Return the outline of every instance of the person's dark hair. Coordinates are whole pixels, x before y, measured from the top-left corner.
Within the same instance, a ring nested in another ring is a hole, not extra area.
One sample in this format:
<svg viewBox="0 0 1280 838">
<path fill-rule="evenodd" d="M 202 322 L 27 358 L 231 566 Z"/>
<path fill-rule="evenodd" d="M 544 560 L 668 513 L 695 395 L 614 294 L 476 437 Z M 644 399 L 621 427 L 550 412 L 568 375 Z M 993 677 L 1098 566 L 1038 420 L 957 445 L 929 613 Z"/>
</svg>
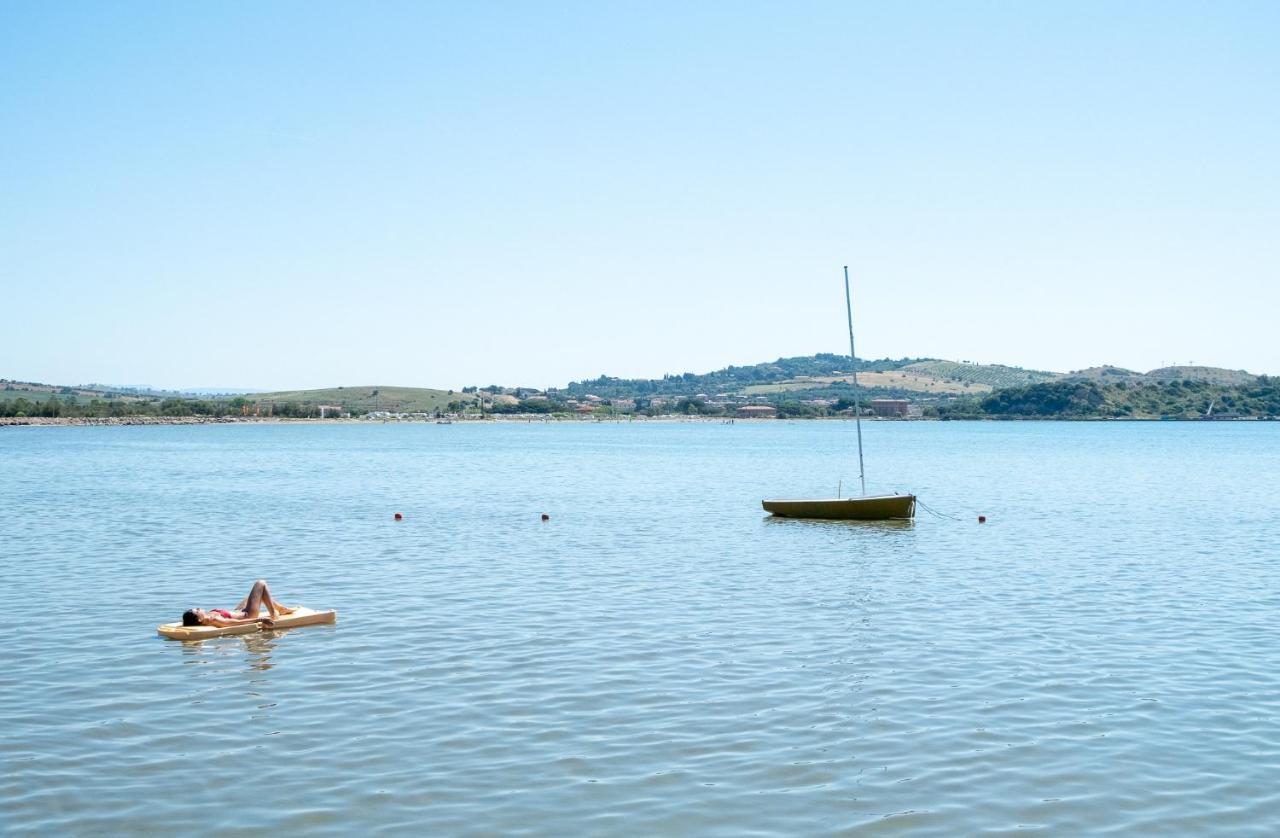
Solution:
<svg viewBox="0 0 1280 838">
<path fill-rule="evenodd" d="M 201 625 L 200 621 L 194 610 L 196 609 L 189 609 L 182 614 L 182 625 L 188 627 Z"/>
</svg>

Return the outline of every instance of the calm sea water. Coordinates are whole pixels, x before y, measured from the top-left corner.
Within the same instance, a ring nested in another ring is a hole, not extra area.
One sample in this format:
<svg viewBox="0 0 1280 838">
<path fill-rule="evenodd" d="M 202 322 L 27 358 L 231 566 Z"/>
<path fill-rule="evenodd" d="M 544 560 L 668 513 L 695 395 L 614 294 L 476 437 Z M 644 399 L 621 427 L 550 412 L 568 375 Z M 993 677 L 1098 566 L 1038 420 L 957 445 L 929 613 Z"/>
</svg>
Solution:
<svg viewBox="0 0 1280 838">
<path fill-rule="evenodd" d="M 915 490 L 930 508 L 909 526 L 769 520 L 758 506 L 762 496 L 830 495 L 857 482 L 853 427 L 844 423 L 0 428 L 0 820 L 9 834 L 176 834 L 213 829 L 345 834 L 754 835 L 1045 833 L 1276 834 L 1280 820 L 1280 423 L 874 423 L 864 426 L 871 491 Z M 190 606 L 232 606 L 262 576 L 285 602 L 339 609 L 338 625 L 186 644 L 159 639 L 154 629 Z"/>
</svg>

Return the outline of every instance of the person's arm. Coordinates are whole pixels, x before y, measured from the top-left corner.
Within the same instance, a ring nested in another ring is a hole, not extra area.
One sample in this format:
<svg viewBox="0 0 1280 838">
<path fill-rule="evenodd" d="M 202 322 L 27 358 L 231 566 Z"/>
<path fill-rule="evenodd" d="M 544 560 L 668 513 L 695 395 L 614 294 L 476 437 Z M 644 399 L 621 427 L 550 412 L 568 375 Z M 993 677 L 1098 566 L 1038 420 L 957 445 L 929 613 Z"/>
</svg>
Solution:
<svg viewBox="0 0 1280 838">
<path fill-rule="evenodd" d="M 216 627 L 230 627 L 258 623 L 268 627 L 273 626 L 273 621 L 269 618 L 260 618 L 228 619 L 212 615 L 206 615 L 204 624 Z"/>
</svg>

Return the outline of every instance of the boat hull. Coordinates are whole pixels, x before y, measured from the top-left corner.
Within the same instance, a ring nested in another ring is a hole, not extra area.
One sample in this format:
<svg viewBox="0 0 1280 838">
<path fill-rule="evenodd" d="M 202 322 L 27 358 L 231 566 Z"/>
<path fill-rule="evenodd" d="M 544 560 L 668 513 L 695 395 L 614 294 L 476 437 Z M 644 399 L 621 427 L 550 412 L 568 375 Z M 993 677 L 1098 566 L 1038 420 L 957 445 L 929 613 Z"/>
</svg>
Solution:
<svg viewBox="0 0 1280 838">
<path fill-rule="evenodd" d="M 916 499 L 914 495 L 888 495 L 870 497 L 805 500 L 763 500 L 762 505 L 765 510 L 779 517 L 838 520 L 876 520 L 909 519 L 914 517 Z"/>
</svg>

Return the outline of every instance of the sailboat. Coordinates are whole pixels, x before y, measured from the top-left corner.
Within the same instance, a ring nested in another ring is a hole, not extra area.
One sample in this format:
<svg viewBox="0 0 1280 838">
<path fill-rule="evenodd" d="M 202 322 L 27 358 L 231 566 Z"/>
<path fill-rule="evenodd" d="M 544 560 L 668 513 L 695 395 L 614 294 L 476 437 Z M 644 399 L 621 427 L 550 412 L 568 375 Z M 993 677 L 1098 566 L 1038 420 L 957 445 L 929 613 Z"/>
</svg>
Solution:
<svg viewBox="0 0 1280 838">
<path fill-rule="evenodd" d="M 862 496 L 830 499 L 763 500 L 763 508 L 775 516 L 782 517 L 814 519 L 871 520 L 910 519 L 914 517 L 916 497 L 912 494 L 867 496 L 862 446 L 856 365 L 848 272 L 845 265 L 844 277 L 853 384 L 855 421 L 857 429 L 859 468 Z"/>
</svg>

